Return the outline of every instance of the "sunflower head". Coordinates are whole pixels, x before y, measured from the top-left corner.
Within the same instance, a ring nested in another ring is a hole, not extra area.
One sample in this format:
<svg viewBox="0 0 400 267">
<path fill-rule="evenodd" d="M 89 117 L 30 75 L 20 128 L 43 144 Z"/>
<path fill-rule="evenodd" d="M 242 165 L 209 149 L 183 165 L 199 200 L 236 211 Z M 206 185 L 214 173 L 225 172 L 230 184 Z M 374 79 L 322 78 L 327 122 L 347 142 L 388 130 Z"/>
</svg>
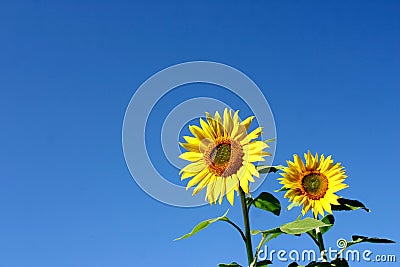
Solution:
<svg viewBox="0 0 400 267">
<path fill-rule="evenodd" d="M 314 157 L 309 150 L 304 156 L 306 163 L 304 164 L 302 160 L 298 155 L 294 155 L 294 161 L 287 161 L 288 166 L 284 168 L 280 182 L 284 186 L 281 188 L 287 190 L 285 197 L 289 199 L 293 204 L 302 205 L 302 211 L 303 215 L 312 209 L 315 217 L 319 214 L 324 215 L 324 211 L 331 213 L 331 205 L 339 205 L 338 200 L 337 202 L 338 197 L 335 193 L 349 186 L 343 183 L 347 176 L 345 173 L 344 167 L 337 163 L 334 164 L 330 156 L 326 157 L 322 154 L 319 159 L 317 152 Z"/>
<path fill-rule="evenodd" d="M 188 127 L 193 136 L 183 136 L 186 142 L 179 144 L 188 151 L 181 154 L 180 158 L 191 162 L 180 171 L 181 179 L 191 178 L 187 185 L 187 189 L 196 185 L 192 195 L 196 194 L 204 188 L 207 187 L 206 197 L 209 202 L 214 204 L 219 200 L 220 204 L 225 194 L 229 201 L 233 206 L 234 200 L 234 190 L 238 191 L 240 187 L 245 193 L 249 193 L 249 181 L 254 182 L 253 176 L 259 177 L 259 174 L 255 167 L 255 162 L 264 161 L 264 156 L 271 155 L 263 150 L 269 146 L 264 142 L 256 140 L 261 134 L 261 126 L 249 133 L 247 131 L 254 117 L 250 117 L 241 122 L 237 111 L 232 115 L 232 110 L 224 109 L 223 119 L 217 111 L 213 117 L 208 113 L 206 113 L 206 120 L 200 119 L 200 126 L 193 125 Z"/>
</svg>

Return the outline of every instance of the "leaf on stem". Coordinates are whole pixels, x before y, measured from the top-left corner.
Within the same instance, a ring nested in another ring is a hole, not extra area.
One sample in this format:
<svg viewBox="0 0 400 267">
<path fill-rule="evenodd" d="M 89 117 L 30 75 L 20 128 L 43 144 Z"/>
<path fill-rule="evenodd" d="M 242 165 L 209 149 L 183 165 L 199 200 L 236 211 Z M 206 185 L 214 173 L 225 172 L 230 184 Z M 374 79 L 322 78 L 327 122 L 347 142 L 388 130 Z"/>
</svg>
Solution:
<svg viewBox="0 0 400 267">
<path fill-rule="evenodd" d="M 267 211 L 271 212 L 279 217 L 281 209 L 281 205 L 278 199 L 276 198 L 271 194 L 267 192 L 262 192 L 259 196 L 252 201 L 250 203 L 257 208 Z"/>
<path fill-rule="evenodd" d="M 339 198 L 338 201 L 340 205 L 331 205 L 332 210 L 337 211 L 346 211 L 362 209 L 368 212 L 370 212 L 370 208 L 369 210 L 364 204 L 357 200 L 353 200 L 344 198 Z"/>
<path fill-rule="evenodd" d="M 266 267 L 271 264 L 272 264 L 272 261 L 268 260 L 262 260 L 264 261 L 260 261 L 256 263 L 256 267 Z"/>
<path fill-rule="evenodd" d="M 323 234 L 327 232 L 334 224 L 335 220 L 333 215 L 331 214 L 329 214 L 320 220 L 324 223 L 329 224 L 329 226 L 325 226 L 320 228 L 321 234 Z M 312 230 L 307 232 L 308 233 L 315 239 L 317 240 L 317 235 L 315 229 Z"/>
<path fill-rule="evenodd" d="M 282 165 L 275 166 L 271 166 L 259 165 L 260 166 L 256 166 L 257 171 L 260 173 L 271 173 L 271 172 L 275 173 L 279 171 L 284 169 L 284 166 Z"/>
<path fill-rule="evenodd" d="M 373 237 L 373 238 L 357 235 L 353 235 L 352 237 L 352 241 L 348 241 L 348 246 L 354 245 L 354 244 L 366 242 L 371 243 L 395 243 L 395 241 L 389 239 Z"/>
<path fill-rule="evenodd" d="M 336 259 L 332 261 L 331 262 L 331 266 L 334 267 L 349 267 L 349 265 L 347 261 L 343 258 L 340 258 Z"/>
<path fill-rule="evenodd" d="M 316 219 L 310 218 L 306 218 L 302 220 L 297 220 L 293 222 L 288 223 L 281 226 L 280 225 L 280 230 L 285 233 L 294 235 L 299 234 L 301 234 L 310 231 L 319 227 L 327 227 L 332 225 Z"/>
<path fill-rule="evenodd" d="M 328 262 L 316 262 L 314 261 L 305 266 L 308 267 L 331 267 L 331 264 Z"/>
<path fill-rule="evenodd" d="M 242 266 L 235 262 L 233 262 L 229 264 L 218 264 L 219 267 L 242 267 Z"/>
<path fill-rule="evenodd" d="M 227 218 L 226 216 L 229 210 L 225 212 L 225 214 L 219 217 L 211 219 L 206 220 L 201 222 L 194 227 L 190 233 L 186 234 L 179 238 L 176 238 L 174 241 L 185 239 L 192 236 L 198 232 L 205 229 L 206 228 L 211 224 L 216 222 L 219 221 L 227 220 Z"/>
</svg>

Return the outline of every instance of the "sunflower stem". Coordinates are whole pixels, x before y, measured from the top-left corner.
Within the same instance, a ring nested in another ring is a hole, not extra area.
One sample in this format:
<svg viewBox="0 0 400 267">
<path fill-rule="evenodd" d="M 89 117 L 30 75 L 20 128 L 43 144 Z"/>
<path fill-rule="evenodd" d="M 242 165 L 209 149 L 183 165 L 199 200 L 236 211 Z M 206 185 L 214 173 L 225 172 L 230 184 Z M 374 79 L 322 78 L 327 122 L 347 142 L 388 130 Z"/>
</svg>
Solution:
<svg viewBox="0 0 400 267">
<path fill-rule="evenodd" d="M 250 225 L 249 218 L 248 209 L 246 204 L 246 200 L 245 193 L 239 185 L 239 193 L 241 200 L 243 217 L 244 219 L 245 234 L 246 240 L 246 247 L 248 262 L 248 263 L 250 267 L 254 259 L 253 254 Z"/>
<path fill-rule="evenodd" d="M 222 220 L 228 223 L 234 227 L 240 234 L 244 242 L 246 242 L 246 238 L 245 235 L 240 227 L 233 222 L 227 218 Z"/>
<path fill-rule="evenodd" d="M 315 230 L 317 237 L 318 245 L 322 258 L 323 262 L 328 262 L 326 252 L 324 244 L 323 237 L 322 233 L 319 227 L 318 226 Z M 319 218 L 318 214 L 315 218 L 318 220 Z"/>
</svg>

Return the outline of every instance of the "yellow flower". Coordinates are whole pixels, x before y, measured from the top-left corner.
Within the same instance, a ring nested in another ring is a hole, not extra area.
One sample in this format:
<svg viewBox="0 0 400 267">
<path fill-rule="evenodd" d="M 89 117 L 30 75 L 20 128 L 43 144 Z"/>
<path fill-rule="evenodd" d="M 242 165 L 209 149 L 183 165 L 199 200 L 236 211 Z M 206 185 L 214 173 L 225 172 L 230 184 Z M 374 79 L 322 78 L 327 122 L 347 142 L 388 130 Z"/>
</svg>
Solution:
<svg viewBox="0 0 400 267">
<path fill-rule="evenodd" d="M 206 113 L 206 121 L 200 119 L 200 127 L 192 125 L 189 129 L 193 136 L 184 136 L 186 143 L 179 144 L 188 151 L 180 155 L 180 158 L 192 162 L 183 168 L 180 172 L 182 180 L 193 177 L 188 183 L 186 189 L 196 185 L 193 192 L 193 196 L 207 186 L 206 198 L 210 204 L 215 204 L 219 198 L 220 205 L 225 194 L 232 206 L 234 202 L 234 190 L 239 191 L 239 186 L 245 193 L 249 193 L 249 181 L 254 182 L 253 175 L 259 178 L 259 174 L 255 167 L 254 162 L 264 161 L 264 156 L 271 155 L 263 150 L 269 146 L 265 142 L 254 140 L 260 136 L 262 128 L 260 127 L 249 133 L 247 131 L 254 117 L 250 117 L 241 122 L 237 111 L 232 115 L 232 110 L 224 109 L 223 120 L 217 111 L 213 117 L 208 113 Z"/>
<path fill-rule="evenodd" d="M 314 157 L 309 151 L 304 156 L 306 162 L 305 166 L 302 160 L 298 155 L 294 155 L 294 162 L 287 161 L 288 167 L 285 167 L 282 174 L 283 177 L 279 179 L 283 185 L 282 189 L 288 189 L 284 197 L 289 199 L 293 204 L 302 205 L 302 211 L 303 215 L 312 209 L 315 217 L 319 214 L 324 215 L 324 211 L 331 213 L 331 205 L 339 205 L 337 199 L 339 198 L 335 193 L 347 187 L 343 182 L 347 176 L 345 173 L 344 167 L 338 163 L 334 164 L 330 156 L 325 158 L 323 154 L 318 159 L 318 153 Z"/>
</svg>

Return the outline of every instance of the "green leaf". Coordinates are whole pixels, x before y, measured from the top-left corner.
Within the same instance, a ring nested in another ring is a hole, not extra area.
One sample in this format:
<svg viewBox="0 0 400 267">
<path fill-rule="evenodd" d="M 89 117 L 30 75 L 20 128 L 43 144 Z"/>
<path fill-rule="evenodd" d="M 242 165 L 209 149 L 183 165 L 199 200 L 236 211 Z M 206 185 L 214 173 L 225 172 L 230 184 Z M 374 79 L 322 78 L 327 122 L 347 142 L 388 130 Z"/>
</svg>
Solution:
<svg viewBox="0 0 400 267">
<path fill-rule="evenodd" d="M 229 264 L 218 264 L 219 267 L 242 267 L 242 266 L 235 262 L 233 262 Z"/>
<path fill-rule="evenodd" d="M 260 234 L 258 233 L 266 234 L 281 233 L 283 232 L 279 229 L 281 228 L 272 228 L 274 229 L 264 230 L 252 230 L 251 233 L 253 235 Z"/>
<path fill-rule="evenodd" d="M 286 188 L 282 187 L 282 188 L 274 190 L 275 193 L 281 192 L 285 192 L 289 190 L 289 188 Z"/>
<path fill-rule="evenodd" d="M 280 230 L 285 233 L 294 235 L 297 234 L 301 234 L 312 230 L 319 227 L 323 227 L 330 226 L 330 224 L 325 223 L 319 220 L 318 220 L 311 218 L 306 218 L 302 220 L 299 220 L 285 224 L 280 227 Z"/>
<path fill-rule="evenodd" d="M 328 214 L 328 215 L 321 219 L 321 221 L 327 224 L 329 224 L 329 226 L 325 226 L 320 228 L 321 233 L 323 234 L 327 232 L 333 225 L 335 221 L 334 216 L 332 214 Z M 317 240 L 318 239 L 317 236 L 315 229 L 312 230 L 307 232 L 308 233 L 315 239 Z"/>
<path fill-rule="evenodd" d="M 264 141 L 266 143 L 275 142 L 276 140 L 276 138 L 272 138 Z"/>
<path fill-rule="evenodd" d="M 339 258 L 337 259 L 336 259 L 332 261 L 331 262 L 331 266 L 334 267 L 349 267 L 349 266 L 348 262 L 344 259 L 343 258 Z"/>
<path fill-rule="evenodd" d="M 284 232 L 281 231 L 280 228 L 272 228 L 274 229 L 264 230 L 253 230 L 252 229 L 251 234 L 254 235 L 261 233 L 264 239 L 262 243 L 259 244 L 260 247 L 264 245 L 266 243 L 284 233 Z"/>
<path fill-rule="evenodd" d="M 192 236 L 198 232 L 206 228 L 211 224 L 218 221 L 222 221 L 227 220 L 227 218 L 226 216 L 229 210 L 225 212 L 225 214 L 217 218 L 209 219 L 201 222 L 194 227 L 190 233 L 186 234 L 179 238 L 176 238 L 174 241 L 185 239 Z"/>
<path fill-rule="evenodd" d="M 271 212 L 276 215 L 278 216 L 280 215 L 281 207 L 279 200 L 276 198 L 271 194 L 267 192 L 262 192 L 258 197 L 251 202 L 255 207 Z"/>
<path fill-rule="evenodd" d="M 288 267 L 295 267 L 299 266 L 297 262 L 293 262 L 289 264 Z"/>
<path fill-rule="evenodd" d="M 256 267 L 266 267 L 270 264 L 272 264 L 272 261 L 268 260 L 264 260 L 256 263 Z"/>
<path fill-rule="evenodd" d="M 273 239 L 276 238 L 282 234 L 284 233 L 282 232 L 276 232 L 278 233 L 273 233 L 271 234 L 267 237 L 262 245 L 263 245 Z"/>
<path fill-rule="evenodd" d="M 370 243 L 394 243 L 396 242 L 389 239 L 380 238 L 374 237 L 373 238 L 362 236 L 357 235 L 353 235 L 352 237 L 352 241 L 350 241 L 346 244 L 349 246 L 359 243 L 367 242 Z"/>
<path fill-rule="evenodd" d="M 246 196 L 245 201 L 247 206 L 249 206 L 252 202 L 253 201 L 255 200 L 250 196 Z"/>
<path fill-rule="evenodd" d="M 284 166 L 283 165 L 273 166 L 257 165 L 259 166 L 256 166 L 257 171 L 260 173 L 269 173 L 273 172 L 275 173 L 279 171 L 279 170 L 283 170 L 284 168 Z"/>
<path fill-rule="evenodd" d="M 308 267 L 329 267 L 332 265 L 328 262 L 316 262 L 314 261 L 305 266 Z"/>
<path fill-rule="evenodd" d="M 368 212 L 370 212 L 370 208 L 369 210 L 364 204 L 357 200 L 353 200 L 344 198 L 339 198 L 338 201 L 340 205 L 331 205 L 332 210 L 339 211 L 346 211 L 362 209 Z"/>
</svg>

